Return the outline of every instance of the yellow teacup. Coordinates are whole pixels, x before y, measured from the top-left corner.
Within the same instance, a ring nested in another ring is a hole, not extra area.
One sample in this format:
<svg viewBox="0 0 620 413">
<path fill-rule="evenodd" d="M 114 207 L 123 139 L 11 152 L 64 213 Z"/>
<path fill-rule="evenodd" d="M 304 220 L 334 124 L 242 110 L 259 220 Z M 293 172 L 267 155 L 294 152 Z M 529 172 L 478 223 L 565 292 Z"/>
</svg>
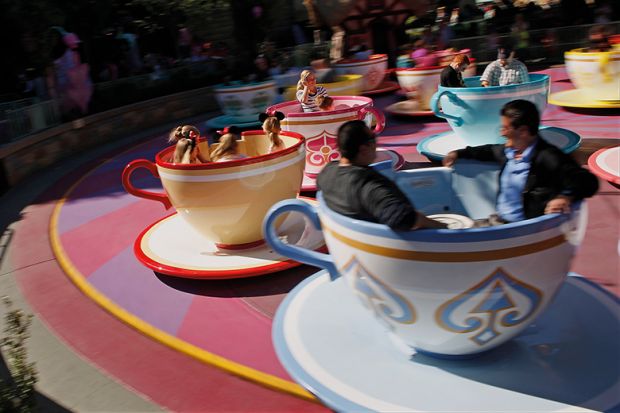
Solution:
<svg viewBox="0 0 620 413">
<path fill-rule="evenodd" d="M 270 142 L 262 131 L 244 131 L 238 146 L 239 152 L 246 154 L 248 158 L 233 161 L 198 164 L 176 164 L 168 162 L 175 147 L 170 147 L 158 153 L 154 163 L 144 159 L 135 160 L 128 164 L 122 173 L 123 184 L 128 193 L 139 197 L 162 202 L 167 209 L 173 206 L 181 217 L 209 240 L 214 242 L 221 248 L 246 248 L 262 242 L 261 226 L 263 218 L 270 207 L 278 201 L 297 197 L 302 181 L 305 158 L 304 137 L 295 132 L 282 132 L 280 136 L 286 148 L 273 153 L 268 153 Z M 166 194 L 142 190 L 133 186 L 130 180 L 133 171 L 140 168 L 146 168 L 155 176 L 161 179 Z M 207 142 L 200 142 L 201 150 L 208 151 Z"/>
<path fill-rule="evenodd" d="M 587 52 L 586 49 L 576 49 L 571 51 L 565 52 L 565 57 L 566 69 L 571 80 L 575 87 L 583 92 L 584 95 L 594 100 L 609 101 L 620 101 L 620 50 L 613 50 L 605 52 Z"/>
</svg>

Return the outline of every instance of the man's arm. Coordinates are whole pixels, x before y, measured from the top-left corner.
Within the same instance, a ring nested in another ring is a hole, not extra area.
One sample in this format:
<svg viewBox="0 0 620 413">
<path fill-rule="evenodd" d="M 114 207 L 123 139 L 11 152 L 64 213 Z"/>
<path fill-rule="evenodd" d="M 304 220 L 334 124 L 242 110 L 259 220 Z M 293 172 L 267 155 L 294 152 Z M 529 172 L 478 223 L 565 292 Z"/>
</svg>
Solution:
<svg viewBox="0 0 620 413">
<path fill-rule="evenodd" d="M 472 159 L 485 162 L 499 162 L 501 161 L 500 157 L 503 152 L 503 145 L 486 144 L 488 145 L 483 145 L 474 147 L 468 146 L 466 148 L 449 152 L 444 158 L 442 164 L 447 167 L 452 166 L 457 159 Z"/>
<path fill-rule="evenodd" d="M 552 213 L 569 213 L 571 204 L 576 201 L 593 196 L 597 192 L 599 185 L 598 178 L 586 169 L 582 167 L 570 157 L 557 151 L 555 151 L 547 156 L 547 161 L 553 174 L 557 173 L 561 178 L 561 190 L 559 194 L 548 202 L 545 208 L 545 214 Z"/>
</svg>

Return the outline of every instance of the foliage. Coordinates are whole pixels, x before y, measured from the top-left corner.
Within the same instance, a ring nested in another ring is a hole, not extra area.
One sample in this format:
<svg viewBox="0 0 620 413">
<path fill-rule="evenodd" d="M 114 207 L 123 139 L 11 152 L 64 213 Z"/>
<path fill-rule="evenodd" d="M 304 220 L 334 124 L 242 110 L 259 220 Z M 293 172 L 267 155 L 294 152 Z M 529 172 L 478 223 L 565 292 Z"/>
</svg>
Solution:
<svg viewBox="0 0 620 413">
<path fill-rule="evenodd" d="M 205 38 L 211 30 L 209 29 L 213 24 L 217 24 L 218 13 L 221 13 L 230 7 L 230 0 L 129 0 L 125 5 L 135 11 L 138 10 L 142 13 L 136 13 L 137 17 L 134 21 L 135 25 L 142 31 L 148 33 L 152 33 L 170 28 L 174 28 L 179 25 L 187 25 L 194 34 Z"/>
<path fill-rule="evenodd" d="M 29 330 L 32 320 L 32 315 L 26 315 L 23 311 L 11 309 L 11 301 L 5 296 L 3 300 L 8 311 L 5 315 L 4 337 L 0 338 L 0 343 L 12 380 L 8 382 L 0 379 L 0 411 L 5 412 L 26 413 L 34 410 L 36 401 L 34 387 L 37 381 L 37 374 L 34 363 L 28 363 L 27 350 L 24 344 L 29 337 Z"/>
</svg>

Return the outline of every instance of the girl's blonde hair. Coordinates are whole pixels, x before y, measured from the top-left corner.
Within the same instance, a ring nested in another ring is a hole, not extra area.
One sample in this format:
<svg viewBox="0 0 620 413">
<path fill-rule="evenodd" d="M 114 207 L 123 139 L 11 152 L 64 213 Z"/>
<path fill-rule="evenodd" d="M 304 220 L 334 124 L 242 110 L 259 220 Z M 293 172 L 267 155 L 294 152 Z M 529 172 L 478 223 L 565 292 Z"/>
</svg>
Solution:
<svg viewBox="0 0 620 413">
<path fill-rule="evenodd" d="M 307 78 L 309 75 L 314 74 L 313 71 L 309 70 L 303 70 L 300 75 L 300 79 L 297 84 L 297 90 L 302 90 L 304 87 L 303 83 Z"/>
<path fill-rule="evenodd" d="M 200 136 L 200 132 L 195 126 L 189 125 L 184 125 L 182 126 L 178 126 L 171 131 L 169 135 L 168 142 L 173 143 L 178 142 L 182 138 L 189 138 L 189 133 L 193 131 L 197 136 Z"/>
<path fill-rule="evenodd" d="M 226 155 L 230 153 L 235 153 L 237 146 L 237 137 L 232 133 L 227 133 L 220 137 L 218 146 L 216 148 L 211 154 L 211 160 L 216 161 Z"/>
<path fill-rule="evenodd" d="M 277 117 L 273 116 L 269 116 L 263 123 L 262 128 L 267 135 L 271 142 L 271 147 L 280 147 L 283 143 L 282 139 L 278 136 L 281 130 L 280 121 Z"/>
<path fill-rule="evenodd" d="M 191 140 L 186 138 L 180 138 L 177 142 L 171 161 L 175 163 L 189 164 L 195 161 L 192 157 L 193 147 Z"/>
</svg>

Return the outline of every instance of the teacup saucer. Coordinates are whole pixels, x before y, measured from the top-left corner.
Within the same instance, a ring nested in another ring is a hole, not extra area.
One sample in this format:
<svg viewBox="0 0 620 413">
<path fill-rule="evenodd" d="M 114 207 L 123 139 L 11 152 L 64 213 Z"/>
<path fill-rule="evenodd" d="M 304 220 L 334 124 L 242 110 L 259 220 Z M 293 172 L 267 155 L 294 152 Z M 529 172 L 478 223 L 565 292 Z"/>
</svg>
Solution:
<svg viewBox="0 0 620 413">
<path fill-rule="evenodd" d="M 272 337 L 278 357 L 291 376 L 335 411 L 357 412 L 374 411 L 559 411 L 606 411 L 620 407 L 620 398 L 617 359 L 620 342 L 620 307 L 618 299 L 586 279 L 576 276 L 569 277 L 545 312 L 520 335 L 503 345 L 476 358 L 465 360 L 445 360 L 404 351 L 396 346 L 383 328 L 363 307 L 342 279 L 331 282 L 324 270 L 297 285 L 278 308 L 272 330 Z"/>
<path fill-rule="evenodd" d="M 385 80 L 374 89 L 362 92 L 362 95 L 374 95 L 391 92 L 400 89 L 400 85 L 396 82 L 387 80 Z"/>
<path fill-rule="evenodd" d="M 384 111 L 392 115 L 401 116 L 433 116 L 434 114 L 432 110 L 420 110 L 419 107 L 420 106 L 418 102 L 414 100 L 405 100 L 390 105 L 385 108 Z"/>
<path fill-rule="evenodd" d="M 223 128 L 227 126 L 236 126 L 240 128 L 250 128 L 262 125 L 261 124 L 258 119 L 258 115 L 257 113 L 256 120 L 252 121 L 240 122 L 236 120 L 232 117 L 228 115 L 223 115 L 210 119 L 206 121 L 206 126 L 211 129 L 219 129 Z"/>
<path fill-rule="evenodd" d="M 395 151 L 387 149 L 381 148 L 377 148 L 377 155 L 375 163 L 384 161 L 388 160 L 392 160 L 393 167 L 396 171 L 400 169 L 405 165 L 405 160 L 402 155 Z M 316 181 L 316 177 L 311 177 L 305 174 L 304 174 L 301 191 L 306 192 L 311 192 L 317 190 Z"/>
<path fill-rule="evenodd" d="M 283 270 L 301 265 L 299 262 L 291 260 L 276 253 L 265 243 L 253 248 L 237 250 L 218 249 L 214 243 L 204 238 L 176 213 L 175 213 L 152 224 L 141 233 L 134 243 L 134 253 L 140 262 L 157 272 L 168 275 L 186 278 L 218 279 L 251 277 Z M 322 233 L 306 222 L 301 214 L 289 214 L 279 229 L 282 237 L 286 237 L 289 243 L 312 250 L 321 250 L 325 248 Z M 315 202 L 305 199 L 308 202 Z"/>
<path fill-rule="evenodd" d="M 615 146 L 617 147 L 603 148 L 592 154 L 588 159 L 588 166 L 590 171 L 602 179 L 607 181 L 617 187 L 620 186 L 620 146 Z"/>
<path fill-rule="evenodd" d="M 548 99 L 548 103 L 559 106 L 565 107 L 584 108 L 607 109 L 616 109 L 620 108 L 620 101 L 616 101 L 594 100 L 584 95 L 582 91 L 578 89 L 572 89 L 551 94 Z"/>
<path fill-rule="evenodd" d="M 447 153 L 453 150 L 465 148 L 468 144 L 453 131 L 449 131 L 424 138 L 417 146 L 418 152 L 432 161 L 436 162 L 440 162 Z M 581 137 L 574 132 L 563 128 L 551 127 L 542 126 L 539 130 L 540 135 L 548 142 L 558 147 L 565 153 L 570 153 L 577 149 L 581 143 Z"/>
</svg>

